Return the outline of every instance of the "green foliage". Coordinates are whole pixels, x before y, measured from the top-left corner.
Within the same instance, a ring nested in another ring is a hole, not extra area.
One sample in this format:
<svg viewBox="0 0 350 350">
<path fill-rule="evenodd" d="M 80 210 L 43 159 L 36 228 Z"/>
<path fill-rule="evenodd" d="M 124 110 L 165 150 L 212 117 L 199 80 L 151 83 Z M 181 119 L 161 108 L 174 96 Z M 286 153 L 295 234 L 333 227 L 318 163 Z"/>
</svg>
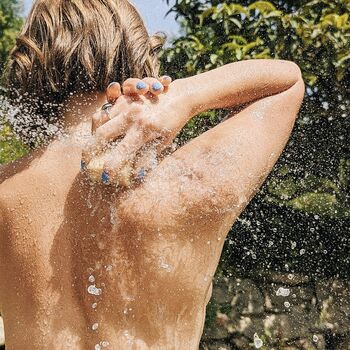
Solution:
<svg viewBox="0 0 350 350">
<path fill-rule="evenodd" d="M 5 125 L 0 132 L 0 164 L 5 164 L 22 156 L 26 154 L 28 150 L 20 141 L 13 136 L 9 127 Z"/>
<path fill-rule="evenodd" d="M 289 147 L 278 167 L 283 163 L 288 175 L 283 177 L 275 175 L 267 188 L 266 198 L 269 202 L 316 214 L 347 218 L 350 216 L 350 208 L 345 193 L 349 191 L 348 180 L 343 180 L 342 186 L 338 172 L 339 164 L 349 161 L 349 148 L 343 145 L 348 136 L 350 103 L 349 99 L 350 81 L 350 25 L 349 21 L 350 5 L 349 0 L 277 1 L 239 1 L 239 3 L 228 1 L 196 1 L 177 0 L 172 9 L 177 15 L 182 24 L 183 35 L 174 41 L 173 46 L 165 51 L 162 59 L 167 72 L 177 77 L 182 77 L 199 73 L 235 61 L 257 58 L 275 58 L 292 60 L 300 66 L 306 83 L 308 87 L 302 112 Z M 332 184 L 331 189 L 318 185 L 320 176 Z M 309 187 L 300 186 L 300 181 L 308 182 Z M 342 171 L 342 177 L 349 176 L 348 172 Z M 310 184 L 310 178 L 315 179 L 315 183 Z M 313 172 L 311 178 L 309 172 L 310 168 Z"/>
<path fill-rule="evenodd" d="M 18 15 L 19 9 L 18 0 L 1 0 L 0 7 L 0 73 L 1 73 L 9 53 L 9 52 L 14 45 L 16 36 L 17 36 L 18 32 L 21 27 L 23 22 L 22 18 Z"/>
<path fill-rule="evenodd" d="M 0 7 L 0 78 L 10 51 L 14 45 L 17 34 L 22 25 L 23 21 L 19 14 L 19 5 L 17 0 L 1 0 Z M 27 150 L 12 134 L 9 127 L 0 123 L 0 164 L 3 164 L 13 160 L 25 154 Z M 0 122 L 4 119 L 1 114 L 3 111 L 0 104 Z M 4 93 L 0 88 L 0 95 Z M 2 103 L 1 98 L 0 103 Z"/>
</svg>

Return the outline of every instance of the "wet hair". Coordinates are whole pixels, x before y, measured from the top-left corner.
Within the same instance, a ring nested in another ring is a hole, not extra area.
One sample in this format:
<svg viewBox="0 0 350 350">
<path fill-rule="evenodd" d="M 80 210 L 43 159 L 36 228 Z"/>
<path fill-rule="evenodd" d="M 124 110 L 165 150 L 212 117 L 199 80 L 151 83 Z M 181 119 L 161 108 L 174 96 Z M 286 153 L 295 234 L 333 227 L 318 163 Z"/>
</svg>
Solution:
<svg viewBox="0 0 350 350">
<path fill-rule="evenodd" d="M 157 53 L 164 43 L 165 37 L 159 33 L 150 38 L 142 19 L 133 5 L 128 0 L 36 0 L 12 51 L 6 68 L 5 79 L 11 100 L 21 100 L 21 104 L 33 113 L 40 115 L 44 118 L 57 117 L 64 101 L 71 95 L 79 92 L 98 91 L 104 91 L 110 82 L 116 81 L 121 83 L 129 77 L 142 78 L 148 76 L 158 77 L 159 67 Z"/>
</svg>

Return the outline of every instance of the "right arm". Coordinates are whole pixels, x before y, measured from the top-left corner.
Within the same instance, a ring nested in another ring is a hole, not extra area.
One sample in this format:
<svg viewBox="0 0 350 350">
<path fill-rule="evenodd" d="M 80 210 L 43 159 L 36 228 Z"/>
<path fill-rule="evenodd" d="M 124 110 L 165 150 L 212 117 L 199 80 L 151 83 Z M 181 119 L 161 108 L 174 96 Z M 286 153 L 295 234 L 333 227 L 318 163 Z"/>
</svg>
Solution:
<svg viewBox="0 0 350 350">
<path fill-rule="evenodd" d="M 192 113 L 182 118 L 189 118 L 199 112 L 216 108 L 229 108 L 251 102 L 249 106 L 236 115 L 194 139 L 168 157 L 150 174 L 142 188 L 136 190 L 130 198 L 132 205 L 125 204 L 125 208 L 132 208 L 131 216 L 146 219 L 146 225 L 174 225 L 174 217 L 178 217 L 179 222 L 183 222 L 189 231 L 191 226 L 198 231 L 203 224 L 202 230 L 208 229 L 209 222 L 213 224 L 212 232 L 218 232 L 219 228 L 214 223 L 220 226 L 224 223 L 229 228 L 257 191 L 272 169 L 288 141 L 304 95 L 304 86 L 299 68 L 292 62 L 269 60 L 252 60 L 230 64 L 206 73 L 174 82 L 173 90 L 178 93 L 177 103 L 182 111 L 185 104 Z"/>
<path fill-rule="evenodd" d="M 299 67 L 294 62 L 279 60 L 263 60 L 249 60 L 232 63 L 210 71 L 188 78 L 175 81 L 173 84 L 179 84 L 179 88 L 185 92 L 188 98 L 184 97 L 191 111 L 190 117 L 204 111 L 215 109 L 229 109 L 239 105 L 247 104 L 265 97 L 280 93 L 288 89 L 302 79 Z"/>
</svg>

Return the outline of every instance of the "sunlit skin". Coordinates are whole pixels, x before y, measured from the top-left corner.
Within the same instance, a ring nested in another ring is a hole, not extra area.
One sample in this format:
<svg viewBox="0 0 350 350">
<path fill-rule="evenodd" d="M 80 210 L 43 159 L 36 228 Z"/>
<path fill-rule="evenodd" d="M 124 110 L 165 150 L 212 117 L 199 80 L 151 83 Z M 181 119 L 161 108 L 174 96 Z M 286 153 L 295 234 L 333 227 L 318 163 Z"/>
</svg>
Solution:
<svg viewBox="0 0 350 350">
<path fill-rule="evenodd" d="M 7 349 L 94 349 L 97 344 L 108 349 L 198 350 L 204 323 L 206 306 L 211 296 L 212 280 L 220 258 L 225 238 L 233 224 L 271 171 L 288 141 L 304 95 L 304 86 L 299 68 L 292 62 L 272 60 L 253 60 L 235 63 L 192 77 L 175 81 L 155 99 L 141 94 L 138 104 L 125 95 L 117 98 L 111 112 L 112 119 L 95 124 L 94 131 L 100 138 L 120 136 L 121 125 L 127 142 L 122 149 L 128 150 L 124 156 L 118 146 L 114 149 L 116 156 L 103 167 L 110 171 L 113 179 L 121 165 L 131 161 L 136 149 L 162 134 L 165 148 L 189 119 L 200 112 L 218 108 L 236 109 L 226 120 L 165 157 L 147 173 L 143 182 L 136 182 L 130 189 L 91 181 L 88 174 L 79 170 L 85 139 L 91 135 L 91 117 L 105 102 L 105 94 L 77 97 L 67 102 L 66 137 L 52 141 L 48 147 L 34 151 L 28 156 L 2 168 L 0 185 L 1 233 L 0 292 L 1 312 L 4 317 Z M 128 114 L 133 109 L 133 118 L 118 124 L 117 120 Z M 146 118 L 152 119 L 152 123 L 141 122 Z M 158 143 L 157 153 L 163 149 Z"/>
</svg>

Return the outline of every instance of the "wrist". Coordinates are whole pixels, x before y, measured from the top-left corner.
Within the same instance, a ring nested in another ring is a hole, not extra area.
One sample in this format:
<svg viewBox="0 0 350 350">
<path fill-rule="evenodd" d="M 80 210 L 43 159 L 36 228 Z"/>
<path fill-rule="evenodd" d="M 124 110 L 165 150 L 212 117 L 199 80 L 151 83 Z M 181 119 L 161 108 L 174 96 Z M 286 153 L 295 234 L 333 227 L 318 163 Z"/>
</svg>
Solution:
<svg viewBox="0 0 350 350">
<path fill-rule="evenodd" d="M 184 78 L 182 79 L 178 79 L 174 81 L 171 85 L 172 101 L 173 99 L 175 105 L 177 109 L 182 109 L 183 116 L 186 120 L 186 122 L 196 115 L 201 112 L 201 108 L 205 107 L 198 104 L 198 94 L 190 82 L 191 78 Z"/>
</svg>

